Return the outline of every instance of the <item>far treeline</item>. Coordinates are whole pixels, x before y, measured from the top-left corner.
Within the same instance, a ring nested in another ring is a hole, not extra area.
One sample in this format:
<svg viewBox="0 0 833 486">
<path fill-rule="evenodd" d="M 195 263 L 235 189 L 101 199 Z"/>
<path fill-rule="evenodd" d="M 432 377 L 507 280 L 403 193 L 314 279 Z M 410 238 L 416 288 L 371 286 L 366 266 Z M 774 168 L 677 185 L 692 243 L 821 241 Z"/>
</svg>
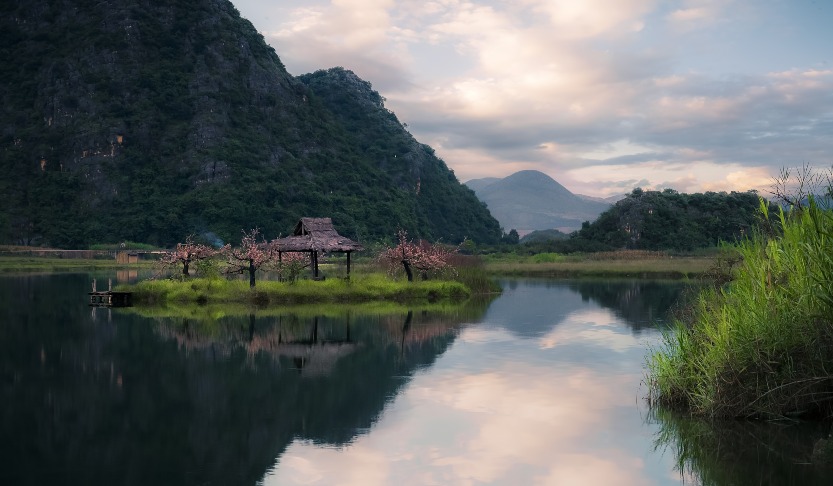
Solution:
<svg viewBox="0 0 833 486">
<path fill-rule="evenodd" d="M 685 252 L 717 246 L 722 242 L 731 243 L 749 237 L 761 220 L 760 197 L 755 191 L 741 192 L 712 192 L 687 194 L 668 189 L 661 191 L 648 191 L 637 188 L 602 214 L 593 223 L 585 222 L 580 230 L 562 238 L 542 241 L 533 237 L 530 243 L 522 245 L 523 251 L 531 253 L 549 252 L 564 253 L 608 251 L 623 249 Z M 768 203 L 774 212 L 775 205 Z"/>
</svg>

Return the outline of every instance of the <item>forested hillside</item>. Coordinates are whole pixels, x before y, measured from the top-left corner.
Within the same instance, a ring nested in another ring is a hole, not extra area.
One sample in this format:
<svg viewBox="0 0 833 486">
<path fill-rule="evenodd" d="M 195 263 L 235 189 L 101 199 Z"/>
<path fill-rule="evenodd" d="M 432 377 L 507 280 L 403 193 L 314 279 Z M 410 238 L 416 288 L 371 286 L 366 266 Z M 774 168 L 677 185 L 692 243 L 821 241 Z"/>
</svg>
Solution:
<svg viewBox="0 0 833 486">
<path fill-rule="evenodd" d="M 749 236 L 761 222 L 759 195 L 753 191 L 747 192 L 716 193 L 712 192 L 687 194 L 668 189 L 661 191 L 647 191 L 636 189 L 599 216 L 594 222 L 584 222 L 582 229 L 572 234 L 569 239 L 546 243 L 551 251 L 569 252 L 582 251 L 600 251 L 624 249 L 689 251 L 701 248 L 715 247 L 721 242 L 732 242 Z"/>
<path fill-rule="evenodd" d="M 684 194 L 668 189 L 661 192 L 637 189 L 605 212 L 592 224 L 587 224 L 577 233 L 577 238 L 596 242 L 616 248 L 655 250 L 687 250 L 715 246 L 720 242 L 731 242 L 748 235 L 760 221 L 760 198 L 755 192 L 707 193 Z"/>
<path fill-rule="evenodd" d="M 95 242 L 136 241 L 168 246 L 190 234 L 215 234 L 225 241 L 239 238 L 241 229 L 259 227 L 268 238 L 288 233 L 300 216 L 331 216 L 339 232 L 363 241 L 392 237 L 399 226 L 420 237 L 456 242 L 466 237 L 486 243 L 500 239 L 499 225 L 469 189 L 461 185 L 431 149 L 415 141 L 367 83 L 343 68 L 294 78 L 286 72 L 277 54 L 227 0 L 201 0 L 100 2 L 88 0 L 17 0 L 0 3 L 0 191 L 0 242 L 75 247 Z"/>
</svg>

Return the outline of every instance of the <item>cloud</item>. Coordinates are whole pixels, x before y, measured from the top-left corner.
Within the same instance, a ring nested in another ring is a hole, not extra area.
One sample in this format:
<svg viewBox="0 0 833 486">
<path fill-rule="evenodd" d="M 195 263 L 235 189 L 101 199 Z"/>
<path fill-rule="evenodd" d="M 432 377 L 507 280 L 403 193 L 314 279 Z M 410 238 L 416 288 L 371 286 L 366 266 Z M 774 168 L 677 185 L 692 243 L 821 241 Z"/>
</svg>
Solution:
<svg viewBox="0 0 833 486">
<path fill-rule="evenodd" d="M 283 3 L 266 29 L 257 22 L 293 74 L 339 65 L 358 72 L 388 99 L 387 104 L 419 140 L 434 147 L 461 180 L 487 176 L 504 176 L 516 170 L 531 168 L 547 172 L 570 189 L 603 196 L 615 180 L 648 179 L 655 185 L 677 182 L 688 190 L 735 189 L 745 180 L 756 185 L 782 167 L 808 162 L 824 165 L 829 161 L 829 136 L 833 122 L 833 72 L 822 64 L 784 69 L 746 64 L 745 57 L 737 57 L 737 72 L 707 73 L 693 66 L 709 66 L 709 58 L 695 59 L 699 52 L 720 52 L 736 34 L 766 36 L 783 16 L 777 6 L 735 1 L 690 0 L 679 4 L 655 0 L 564 2 L 552 0 L 525 0 L 518 2 L 469 2 L 462 0 L 439 0 L 423 3 L 378 0 L 357 2 L 335 1 L 312 3 Z M 625 141 L 640 150 L 602 152 Z M 735 175 L 715 174 L 715 167 L 729 167 Z M 250 0 L 235 3 L 261 9 Z"/>
</svg>

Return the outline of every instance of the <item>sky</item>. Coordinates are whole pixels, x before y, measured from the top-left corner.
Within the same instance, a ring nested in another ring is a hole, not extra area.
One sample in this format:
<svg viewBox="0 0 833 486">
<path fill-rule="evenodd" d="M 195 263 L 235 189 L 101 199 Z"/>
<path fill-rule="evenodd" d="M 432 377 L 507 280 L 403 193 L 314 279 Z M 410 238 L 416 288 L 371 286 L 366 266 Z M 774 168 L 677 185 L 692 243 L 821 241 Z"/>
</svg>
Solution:
<svg viewBox="0 0 833 486">
<path fill-rule="evenodd" d="M 386 104 L 419 142 L 431 145 L 462 182 L 481 177 L 504 177 L 525 168 L 543 171 L 575 193 L 597 196 L 623 194 L 638 186 L 649 190 L 671 188 L 681 192 L 768 190 L 781 169 L 805 166 L 828 169 L 833 162 L 833 0 L 542 0 L 490 1 L 439 0 L 231 0 L 277 52 L 290 74 L 297 75 L 337 66 L 352 70 L 386 98 Z"/>
</svg>

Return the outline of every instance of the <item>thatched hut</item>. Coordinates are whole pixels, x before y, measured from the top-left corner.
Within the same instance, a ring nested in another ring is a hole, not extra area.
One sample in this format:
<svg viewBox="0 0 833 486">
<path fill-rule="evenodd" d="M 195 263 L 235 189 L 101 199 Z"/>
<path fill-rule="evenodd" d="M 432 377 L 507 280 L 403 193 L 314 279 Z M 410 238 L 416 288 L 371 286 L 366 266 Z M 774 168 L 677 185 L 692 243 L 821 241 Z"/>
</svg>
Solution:
<svg viewBox="0 0 833 486">
<path fill-rule="evenodd" d="M 311 254 L 313 273 L 313 278 L 319 278 L 318 257 L 319 252 L 332 253 L 345 253 L 347 258 L 347 274 L 349 278 L 352 251 L 359 251 L 364 248 L 358 243 L 338 234 L 333 226 L 331 218 L 316 218 L 304 217 L 299 220 L 295 227 L 292 235 L 284 238 L 278 239 L 273 242 L 274 247 L 278 252 L 280 260 L 282 252 L 307 252 Z"/>
</svg>

